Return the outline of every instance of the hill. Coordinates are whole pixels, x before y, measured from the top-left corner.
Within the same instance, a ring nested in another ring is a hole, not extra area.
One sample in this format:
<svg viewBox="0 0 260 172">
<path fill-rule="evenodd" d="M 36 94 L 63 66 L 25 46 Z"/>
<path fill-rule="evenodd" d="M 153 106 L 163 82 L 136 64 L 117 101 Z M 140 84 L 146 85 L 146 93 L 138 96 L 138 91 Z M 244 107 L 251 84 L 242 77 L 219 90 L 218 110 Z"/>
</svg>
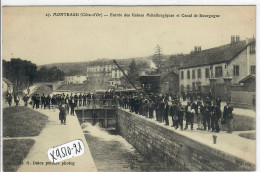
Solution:
<svg viewBox="0 0 260 172">
<path fill-rule="evenodd" d="M 51 64 L 41 65 L 38 67 L 40 68 L 44 66 L 48 68 L 55 66 L 56 66 L 65 73 L 66 76 L 71 75 L 86 75 L 87 70 L 86 70 L 88 66 L 98 65 L 106 63 L 109 64 L 114 64 L 112 60 L 113 59 L 99 59 L 97 60 L 81 62 L 60 63 L 55 63 Z M 146 62 L 149 66 L 153 58 L 153 55 L 145 57 L 139 57 L 123 59 L 116 59 L 116 61 L 120 64 L 127 66 L 129 66 L 129 65 L 133 59 L 135 60 L 137 64 L 140 63 Z M 173 60 L 174 62 L 173 58 L 170 58 L 171 56 L 176 57 L 175 55 L 164 55 L 165 59 L 165 63 L 167 64 L 170 59 L 170 61 Z"/>
<path fill-rule="evenodd" d="M 98 59 L 98 60 L 82 62 L 61 63 L 55 63 L 51 64 L 41 65 L 38 67 L 40 68 L 44 66 L 48 68 L 55 66 L 57 66 L 60 70 L 64 71 L 65 75 L 85 75 L 87 71 L 86 70 L 88 66 L 92 65 L 96 65 L 106 63 L 113 64 L 112 59 Z M 149 57 L 142 57 L 123 59 L 116 59 L 116 61 L 120 64 L 128 66 L 133 59 L 138 63 L 145 62 L 149 62 L 152 58 L 152 56 L 147 56 Z"/>
</svg>

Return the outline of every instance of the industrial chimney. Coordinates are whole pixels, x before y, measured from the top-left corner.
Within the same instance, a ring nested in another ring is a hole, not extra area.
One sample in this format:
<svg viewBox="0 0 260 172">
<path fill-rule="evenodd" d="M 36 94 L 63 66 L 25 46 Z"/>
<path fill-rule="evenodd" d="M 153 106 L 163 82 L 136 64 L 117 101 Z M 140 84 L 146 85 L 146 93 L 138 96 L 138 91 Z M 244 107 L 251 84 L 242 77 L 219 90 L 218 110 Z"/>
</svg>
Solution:
<svg viewBox="0 0 260 172">
<path fill-rule="evenodd" d="M 233 35 L 231 35 L 231 44 L 235 42 L 235 36 Z"/>
<path fill-rule="evenodd" d="M 241 41 L 240 40 L 240 36 L 238 35 L 231 35 L 231 44 L 237 42 Z"/>
<path fill-rule="evenodd" d="M 194 48 L 194 52 L 200 52 L 201 50 L 201 46 L 195 46 Z"/>
<path fill-rule="evenodd" d="M 240 40 L 240 36 L 238 35 L 236 35 L 236 42 L 239 42 Z"/>
</svg>

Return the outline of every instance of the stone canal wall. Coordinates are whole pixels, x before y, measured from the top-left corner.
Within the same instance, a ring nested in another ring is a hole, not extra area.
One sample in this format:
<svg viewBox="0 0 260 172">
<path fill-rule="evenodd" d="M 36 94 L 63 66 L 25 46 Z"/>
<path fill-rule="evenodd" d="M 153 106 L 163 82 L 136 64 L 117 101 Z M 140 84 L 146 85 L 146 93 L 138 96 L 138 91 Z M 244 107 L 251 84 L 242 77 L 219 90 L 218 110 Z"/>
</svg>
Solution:
<svg viewBox="0 0 260 172">
<path fill-rule="evenodd" d="M 137 115 L 130 113 L 122 109 L 118 109 L 118 130 L 121 136 L 122 136 L 141 153 L 148 158 L 152 159 L 155 163 L 159 163 L 165 166 L 171 167 L 176 170 L 205 170 L 224 171 L 230 170 L 234 171 L 249 170 L 255 170 L 255 165 L 244 161 L 244 160 L 229 154 L 213 148 L 198 142 L 187 137 L 177 133 L 167 128 L 171 128 L 158 125 Z"/>
</svg>

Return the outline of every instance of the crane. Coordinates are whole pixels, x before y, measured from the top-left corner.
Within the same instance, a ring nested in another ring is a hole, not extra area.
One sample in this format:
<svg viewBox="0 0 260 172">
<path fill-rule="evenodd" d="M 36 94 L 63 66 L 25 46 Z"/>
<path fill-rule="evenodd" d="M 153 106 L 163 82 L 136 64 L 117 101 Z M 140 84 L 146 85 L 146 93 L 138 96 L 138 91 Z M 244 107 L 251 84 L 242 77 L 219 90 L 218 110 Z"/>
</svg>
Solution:
<svg viewBox="0 0 260 172">
<path fill-rule="evenodd" d="M 119 69 L 121 71 L 122 71 L 123 74 L 132 86 L 137 90 L 138 90 L 134 84 L 128 77 L 119 65 L 116 61 L 116 60 L 113 59 L 113 61 Z"/>
</svg>

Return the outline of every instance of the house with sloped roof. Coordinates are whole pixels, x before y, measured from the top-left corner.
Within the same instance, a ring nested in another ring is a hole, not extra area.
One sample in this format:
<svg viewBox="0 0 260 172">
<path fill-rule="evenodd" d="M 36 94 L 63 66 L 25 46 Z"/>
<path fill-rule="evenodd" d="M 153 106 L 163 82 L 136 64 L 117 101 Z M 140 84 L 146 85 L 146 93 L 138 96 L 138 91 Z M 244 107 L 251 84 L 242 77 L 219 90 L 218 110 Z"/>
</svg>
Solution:
<svg viewBox="0 0 260 172">
<path fill-rule="evenodd" d="M 231 90 L 231 102 L 234 107 L 237 107 L 251 109 L 255 109 L 256 93 L 256 76 L 253 74 L 251 74 L 239 81 L 239 85 L 232 85 Z"/>
<path fill-rule="evenodd" d="M 231 43 L 224 45 L 204 50 L 199 47 L 195 47 L 194 51 L 187 55 L 184 55 L 183 59 L 179 68 L 179 79 L 180 91 L 186 92 L 189 91 L 197 91 L 201 89 L 205 88 L 209 88 L 210 84 L 210 79 L 213 77 L 217 84 L 221 84 L 220 85 L 224 83 L 224 78 L 230 78 L 232 84 L 239 84 L 239 82 L 246 77 L 251 74 L 255 74 L 256 68 L 255 42 L 255 39 L 253 38 L 240 41 L 239 36 L 231 36 Z M 209 90 L 205 89 L 203 90 Z"/>
<path fill-rule="evenodd" d="M 8 93 L 12 94 L 13 93 L 14 85 L 13 83 L 6 78 L 2 78 L 2 93 L 4 94 Z"/>
</svg>

